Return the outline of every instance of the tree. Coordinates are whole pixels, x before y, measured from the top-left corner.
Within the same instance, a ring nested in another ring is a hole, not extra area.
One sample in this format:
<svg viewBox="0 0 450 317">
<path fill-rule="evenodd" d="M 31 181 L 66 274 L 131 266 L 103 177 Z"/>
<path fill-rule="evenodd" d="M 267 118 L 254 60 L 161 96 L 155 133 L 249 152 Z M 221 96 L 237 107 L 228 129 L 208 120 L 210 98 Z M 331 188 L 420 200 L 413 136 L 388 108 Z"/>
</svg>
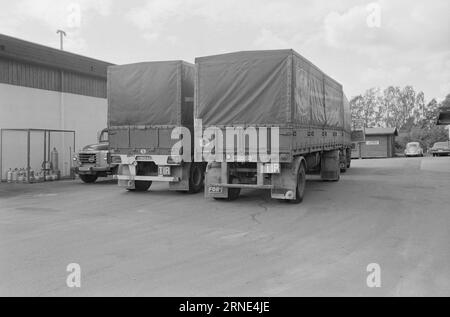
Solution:
<svg viewBox="0 0 450 317">
<path fill-rule="evenodd" d="M 413 114 L 414 118 L 414 124 L 420 124 L 420 123 L 424 117 L 425 109 L 425 99 L 424 94 L 422 91 L 417 94 L 415 102 Z"/>
<path fill-rule="evenodd" d="M 413 87 L 411 86 L 407 86 L 401 91 L 400 98 L 400 103 L 402 111 L 401 119 L 399 123 L 401 123 L 402 124 L 397 127 L 403 128 L 407 124 L 409 120 L 413 115 L 413 111 L 415 103 L 416 98 L 416 94 Z"/>
<path fill-rule="evenodd" d="M 441 107 L 450 108 L 450 94 L 448 94 L 443 102 L 442 101 Z"/>
<path fill-rule="evenodd" d="M 383 91 L 383 104 L 385 111 L 385 117 L 384 119 L 386 127 L 399 127 L 399 118 L 401 115 L 401 110 L 399 106 L 399 103 L 401 92 L 399 87 L 390 86 Z"/>
<path fill-rule="evenodd" d="M 352 118 L 352 122 L 356 122 L 358 120 L 364 120 L 363 118 L 365 118 L 364 111 L 364 98 L 360 95 L 353 97 L 350 101 L 351 112 Z M 365 126 L 367 126 L 367 122 L 365 121 L 364 122 Z"/>
<path fill-rule="evenodd" d="M 365 127 L 370 127 L 381 126 L 378 124 L 380 121 L 380 111 L 382 111 L 382 99 L 377 88 L 373 88 L 366 91 L 363 95 L 359 95 L 351 99 L 350 103 L 352 111 L 352 117 L 353 121 L 360 120 L 364 122 Z"/>
<path fill-rule="evenodd" d="M 432 99 L 425 107 L 423 117 L 421 122 L 421 126 L 424 128 L 428 128 L 429 129 L 436 125 L 437 118 L 439 113 L 439 105 L 436 99 Z"/>
</svg>

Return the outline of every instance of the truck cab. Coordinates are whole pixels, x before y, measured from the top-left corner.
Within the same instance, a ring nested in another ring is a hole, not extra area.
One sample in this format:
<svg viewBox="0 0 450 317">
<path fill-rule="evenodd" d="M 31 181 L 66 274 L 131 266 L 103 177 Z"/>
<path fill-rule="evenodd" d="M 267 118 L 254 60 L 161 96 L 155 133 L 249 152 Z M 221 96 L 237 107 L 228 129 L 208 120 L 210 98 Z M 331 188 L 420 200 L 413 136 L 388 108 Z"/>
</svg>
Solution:
<svg viewBox="0 0 450 317">
<path fill-rule="evenodd" d="M 98 139 L 98 143 L 87 145 L 78 153 L 74 157 L 74 171 L 84 183 L 93 183 L 100 177 L 106 177 L 115 174 L 117 170 L 117 164 L 111 163 L 110 158 L 108 134 L 108 129 L 104 129 L 99 134 Z"/>
</svg>

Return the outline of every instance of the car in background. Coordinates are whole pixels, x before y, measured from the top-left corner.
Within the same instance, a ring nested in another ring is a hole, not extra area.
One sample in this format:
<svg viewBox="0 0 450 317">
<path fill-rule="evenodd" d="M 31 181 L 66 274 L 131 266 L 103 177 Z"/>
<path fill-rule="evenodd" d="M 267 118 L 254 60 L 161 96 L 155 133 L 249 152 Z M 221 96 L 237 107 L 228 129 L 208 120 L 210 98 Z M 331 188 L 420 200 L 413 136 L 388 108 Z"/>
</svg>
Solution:
<svg viewBox="0 0 450 317">
<path fill-rule="evenodd" d="M 446 141 L 448 142 L 436 142 L 433 146 L 429 151 L 432 155 L 433 156 L 446 156 L 450 155 L 450 141 Z"/>
<path fill-rule="evenodd" d="M 409 142 L 411 143 L 407 143 L 404 153 L 406 157 L 423 157 L 423 155 L 424 151 L 419 142 Z"/>
</svg>

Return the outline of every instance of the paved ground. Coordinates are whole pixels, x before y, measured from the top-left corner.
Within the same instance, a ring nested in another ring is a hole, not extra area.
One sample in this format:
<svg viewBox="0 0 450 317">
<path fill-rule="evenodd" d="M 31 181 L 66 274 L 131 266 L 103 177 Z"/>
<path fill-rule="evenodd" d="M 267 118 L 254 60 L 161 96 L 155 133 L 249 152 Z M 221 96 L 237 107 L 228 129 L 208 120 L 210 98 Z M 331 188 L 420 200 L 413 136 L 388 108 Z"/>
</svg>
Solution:
<svg viewBox="0 0 450 317">
<path fill-rule="evenodd" d="M 363 296 L 422 295 L 450 295 L 450 157 L 353 161 L 353 168 L 337 183 L 322 183 L 313 175 L 308 181 L 305 201 L 300 206 L 271 201 L 265 191 L 245 191 L 239 201 L 229 203 L 203 199 L 202 194 L 192 195 L 166 191 L 160 184 L 147 193 L 127 193 L 112 182 L 88 185 L 73 181 L 30 185 L 0 184 L 0 295 L 76 296 L 81 295 L 225 296 L 232 295 L 254 296 L 349 295 Z M 80 263 L 82 271 L 81 289 L 69 289 L 66 285 L 66 266 L 73 262 Z M 382 288 L 367 288 L 366 283 L 368 263 L 378 263 L 381 267 Z"/>
</svg>

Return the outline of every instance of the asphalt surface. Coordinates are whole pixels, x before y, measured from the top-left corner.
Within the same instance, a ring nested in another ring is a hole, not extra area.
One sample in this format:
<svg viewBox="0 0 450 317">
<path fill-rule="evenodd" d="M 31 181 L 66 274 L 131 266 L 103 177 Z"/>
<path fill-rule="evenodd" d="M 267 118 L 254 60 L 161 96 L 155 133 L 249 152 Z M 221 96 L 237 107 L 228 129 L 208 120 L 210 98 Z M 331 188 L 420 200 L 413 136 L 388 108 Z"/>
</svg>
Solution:
<svg viewBox="0 0 450 317">
<path fill-rule="evenodd" d="M 38 184 L 0 184 L 0 296 L 80 296 L 84 295 L 163 296 L 344 296 L 348 295 L 363 296 L 450 296 L 450 157 L 352 161 L 352 167 L 337 183 L 321 182 L 316 175 L 308 178 L 305 201 L 298 206 L 270 200 L 268 192 L 248 190 L 236 202 L 221 202 L 204 199 L 202 194 L 193 195 L 166 191 L 166 185 L 154 185 L 148 193 L 128 193 L 110 181 L 88 185 L 75 180 Z M 81 288 L 69 288 L 66 284 L 68 263 L 78 263 L 81 267 Z M 366 266 L 375 262 L 381 267 L 381 288 L 368 288 Z"/>
</svg>

